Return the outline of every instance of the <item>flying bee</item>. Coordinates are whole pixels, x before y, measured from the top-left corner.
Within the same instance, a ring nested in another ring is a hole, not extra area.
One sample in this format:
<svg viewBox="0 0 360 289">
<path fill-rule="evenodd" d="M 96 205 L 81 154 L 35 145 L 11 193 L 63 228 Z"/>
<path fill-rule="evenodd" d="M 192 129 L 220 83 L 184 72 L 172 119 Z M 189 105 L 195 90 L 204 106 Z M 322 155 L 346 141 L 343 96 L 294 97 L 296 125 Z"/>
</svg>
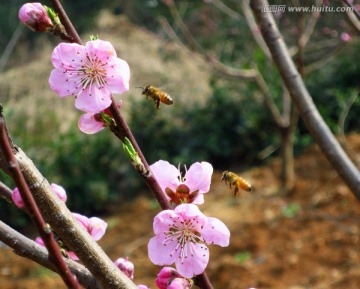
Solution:
<svg viewBox="0 0 360 289">
<path fill-rule="evenodd" d="M 239 195 L 239 189 L 250 192 L 252 191 L 252 187 L 251 184 L 241 177 L 236 174 L 232 172 L 226 171 L 224 171 L 222 175 L 221 180 L 224 180 L 226 184 L 230 186 L 231 189 L 233 185 L 235 189 L 234 190 L 235 197 Z"/>
<path fill-rule="evenodd" d="M 141 88 L 143 89 L 142 95 L 146 95 L 146 98 L 152 98 L 156 104 L 156 109 L 159 109 L 160 105 L 160 103 L 163 103 L 169 105 L 173 104 L 173 100 L 168 94 L 156 87 L 151 85 L 147 85 L 145 88 Z"/>
</svg>

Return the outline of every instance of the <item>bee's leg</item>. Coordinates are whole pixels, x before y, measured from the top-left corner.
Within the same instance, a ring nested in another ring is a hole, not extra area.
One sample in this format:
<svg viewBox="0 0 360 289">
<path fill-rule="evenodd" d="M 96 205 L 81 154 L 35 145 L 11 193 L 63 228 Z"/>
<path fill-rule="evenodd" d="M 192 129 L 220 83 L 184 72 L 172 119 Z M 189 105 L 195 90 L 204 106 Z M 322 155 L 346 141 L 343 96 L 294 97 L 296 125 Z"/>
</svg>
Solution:
<svg viewBox="0 0 360 289">
<path fill-rule="evenodd" d="M 234 194 L 236 198 L 239 194 L 239 189 L 236 187 L 234 191 Z"/>
<path fill-rule="evenodd" d="M 155 100 L 156 104 L 156 109 L 159 109 L 160 105 L 160 98 L 156 98 Z"/>
</svg>

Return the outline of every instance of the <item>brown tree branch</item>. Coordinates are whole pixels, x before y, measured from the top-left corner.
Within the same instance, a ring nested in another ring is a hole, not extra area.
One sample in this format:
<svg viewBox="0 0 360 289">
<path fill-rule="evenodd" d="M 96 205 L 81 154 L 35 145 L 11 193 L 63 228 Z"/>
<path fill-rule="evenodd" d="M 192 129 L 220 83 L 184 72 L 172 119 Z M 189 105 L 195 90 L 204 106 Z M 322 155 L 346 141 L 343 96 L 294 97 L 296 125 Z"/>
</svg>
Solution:
<svg viewBox="0 0 360 289">
<path fill-rule="evenodd" d="M 7 225 L 0 221 L 0 241 L 8 246 L 13 249 L 14 253 L 22 257 L 24 257 L 33 261 L 57 273 L 56 269 L 49 259 L 49 255 L 44 247 L 29 239 Z M 82 265 L 70 259 L 65 259 L 65 263 L 73 274 L 74 274 L 81 285 L 88 289 L 101 289 L 100 285 L 98 284 L 96 280 L 86 268 Z"/>
<path fill-rule="evenodd" d="M 237 12 L 232 9 L 223 3 L 222 1 L 218 0 L 211 0 L 210 4 L 214 5 L 217 9 L 221 11 L 225 14 L 232 18 L 237 20 L 241 20 L 242 18 L 242 16 Z"/>
<path fill-rule="evenodd" d="M 347 101 L 346 104 L 339 117 L 338 126 L 339 135 L 341 144 L 352 159 L 355 163 L 358 169 L 359 167 L 360 169 L 360 159 L 359 157 L 354 151 L 351 147 L 346 139 L 345 130 L 345 122 L 349 112 L 352 106 L 353 105 L 360 94 L 359 92 L 355 92 L 357 93 L 353 93 Z"/>
<path fill-rule="evenodd" d="M 72 23 L 65 12 L 59 0 L 51 0 L 51 1 L 53 4 L 55 12 L 57 12 L 59 17 L 62 24 L 65 28 L 66 31 L 71 38 L 72 39 L 66 39 L 70 42 L 81 44 L 81 39 L 76 30 L 72 24 Z"/>
<path fill-rule="evenodd" d="M 5 127 L 5 123 L 3 118 L 0 118 L 0 143 L 1 153 L 3 154 L 4 158 L 8 164 L 8 169 L 12 177 L 18 188 L 26 209 L 32 221 L 35 225 L 49 252 L 50 259 L 62 279 L 69 289 L 75 289 L 79 288 L 79 284 L 68 269 L 65 263 L 59 248 L 55 240 L 50 228 L 47 228 L 47 224 L 44 220 L 42 215 L 30 191 L 23 175 L 13 153 L 13 150 L 9 141 Z"/>
<path fill-rule="evenodd" d="M 54 194 L 49 183 L 37 169 L 33 163 L 19 147 L 14 146 L 13 149 L 15 158 L 19 165 L 23 175 L 35 201 L 38 205 L 44 218 L 51 228 L 72 251 L 74 251 L 79 258 L 99 282 L 103 288 L 112 289 L 137 289 L 137 287 L 124 273 L 120 271 L 88 233 L 73 217 L 71 213 L 64 203 Z M 10 173 L 7 164 L 4 160 L 4 156 L 2 151 L 0 151 L 0 168 L 9 175 Z M 3 119 L 2 113 L 0 119 Z"/>
<path fill-rule="evenodd" d="M 343 5 L 346 6 L 351 7 L 352 9 L 353 15 L 355 15 L 359 22 L 360 20 L 360 13 L 353 4 L 351 0 L 351 2 L 348 0 L 342 0 Z"/>
<path fill-rule="evenodd" d="M 8 187 L 2 182 L 0 180 L 0 196 L 4 198 L 7 201 L 11 203 L 12 203 L 12 190 Z"/>
<path fill-rule="evenodd" d="M 46 221 L 61 239 L 79 258 L 82 262 L 99 282 L 103 288 L 112 289 L 137 289 L 137 286 L 118 269 L 101 248 L 84 229 L 73 217 L 71 213 L 64 203 L 53 193 L 50 184 L 38 170 L 33 163 L 19 147 L 16 147 L 15 156 L 18 162 L 33 196 L 41 211 Z"/>
<path fill-rule="evenodd" d="M 275 63 L 279 70 L 281 75 L 302 118 L 306 126 L 326 157 L 346 183 L 357 198 L 360 199 L 360 173 L 345 153 L 328 127 L 319 113 L 308 91 L 289 54 L 286 46 L 273 18 L 271 13 L 261 13 L 262 5 L 269 5 L 267 0 L 251 0 L 251 7 L 260 25 L 262 34 L 272 54 Z"/>
<path fill-rule="evenodd" d="M 112 103 L 110 107 L 110 110 L 112 114 L 116 124 L 119 130 L 115 133 L 123 143 L 126 136 L 129 139 L 141 160 L 143 167 L 141 168 L 134 166 L 136 170 L 140 173 L 144 181 L 159 203 L 162 209 L 170 209 L 172 208 L 169 203 L 162 189 L 153 174 L 152 174 L 149 166 L 128 125 L 125 120 L 122 116 L 118 108 L 114 99 L 112 97 Z"/>
<path fill-rule="evenodd" d="M 347 11 L 346 10 L 346 14 L 349 21 L 351 25 L 357 32 L 358 33 L 360 33 L 360 22 L 359 20 L 354 13 L 355 12 Z"/>
</svg>

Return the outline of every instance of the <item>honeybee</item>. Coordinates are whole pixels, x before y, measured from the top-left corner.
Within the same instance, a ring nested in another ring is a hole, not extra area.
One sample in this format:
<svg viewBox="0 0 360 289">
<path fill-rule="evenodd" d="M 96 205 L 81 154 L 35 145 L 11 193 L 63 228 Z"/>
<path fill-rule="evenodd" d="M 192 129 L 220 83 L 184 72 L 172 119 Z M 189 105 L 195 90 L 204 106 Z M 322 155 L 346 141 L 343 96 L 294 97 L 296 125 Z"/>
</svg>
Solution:
<svg viewBox="0 0 360 289">
<path fill-rule="evenodd" d="M 147 85 L 145 88 L 141 88 L 143 89 L 142 95 L 146 95 L 146 98 L 152 98 L 156 104 L 156 109 L 159 109 L 160 105 L 160 102 L 165 104 L 169 105 L 173 104 L 173 100 L 168 94 L 156 87 L 151 85 Z"/>
<path fill-rule="evenodd" d="M 238 196 L 239 192 L 239 189 L 250 192 L 252 191 L 252 187 L 251 184 L 241 177 L 236 174 L 232 172 L 226 171 L 224 171 L 222 175 L 221 180 L 224 180 L 226 184 L 228 184 L 231 189 L 233 185 L 235 189 L 234 190 L 235 197 Z"/>
</svg>

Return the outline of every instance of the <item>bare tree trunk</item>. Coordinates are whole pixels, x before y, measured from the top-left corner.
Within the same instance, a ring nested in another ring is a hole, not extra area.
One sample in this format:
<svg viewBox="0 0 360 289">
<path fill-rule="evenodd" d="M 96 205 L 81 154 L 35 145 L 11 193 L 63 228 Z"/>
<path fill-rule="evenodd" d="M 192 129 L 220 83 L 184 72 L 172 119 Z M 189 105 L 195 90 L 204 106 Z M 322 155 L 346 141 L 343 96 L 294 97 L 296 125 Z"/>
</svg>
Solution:
<svg viewBox="0 0 360 289">
<path fill-rule="evenodd" d="M 294 150 L 294 144 L 295 136 L 298 120 L 298 114 L 294 106 L 292 104 L 292 108 L 290 114 L 290 118 L 289 125 L 285 127 L 280 129 L 281 143 L 281 194 L 286 195 L 292 193 L 295 183 L 296 175 L 295 171 Z"/>
<path fill-rule="evenodd" d="M 257 19 L 263 36 L 270 50 L 274 60 L 297 108 L 306 126 L 326 157 L 346 183 L 357 198 L 360 200 L 360 173 L 356 167 L 345 153 L 319 113 L 307 89 L 288 52 L 288 50 L 284 42 L 271 13 L 263 13 L 262 8 L 270 3 L 265 0 L 250 0 L 251 6 Z"/>
</svg>

